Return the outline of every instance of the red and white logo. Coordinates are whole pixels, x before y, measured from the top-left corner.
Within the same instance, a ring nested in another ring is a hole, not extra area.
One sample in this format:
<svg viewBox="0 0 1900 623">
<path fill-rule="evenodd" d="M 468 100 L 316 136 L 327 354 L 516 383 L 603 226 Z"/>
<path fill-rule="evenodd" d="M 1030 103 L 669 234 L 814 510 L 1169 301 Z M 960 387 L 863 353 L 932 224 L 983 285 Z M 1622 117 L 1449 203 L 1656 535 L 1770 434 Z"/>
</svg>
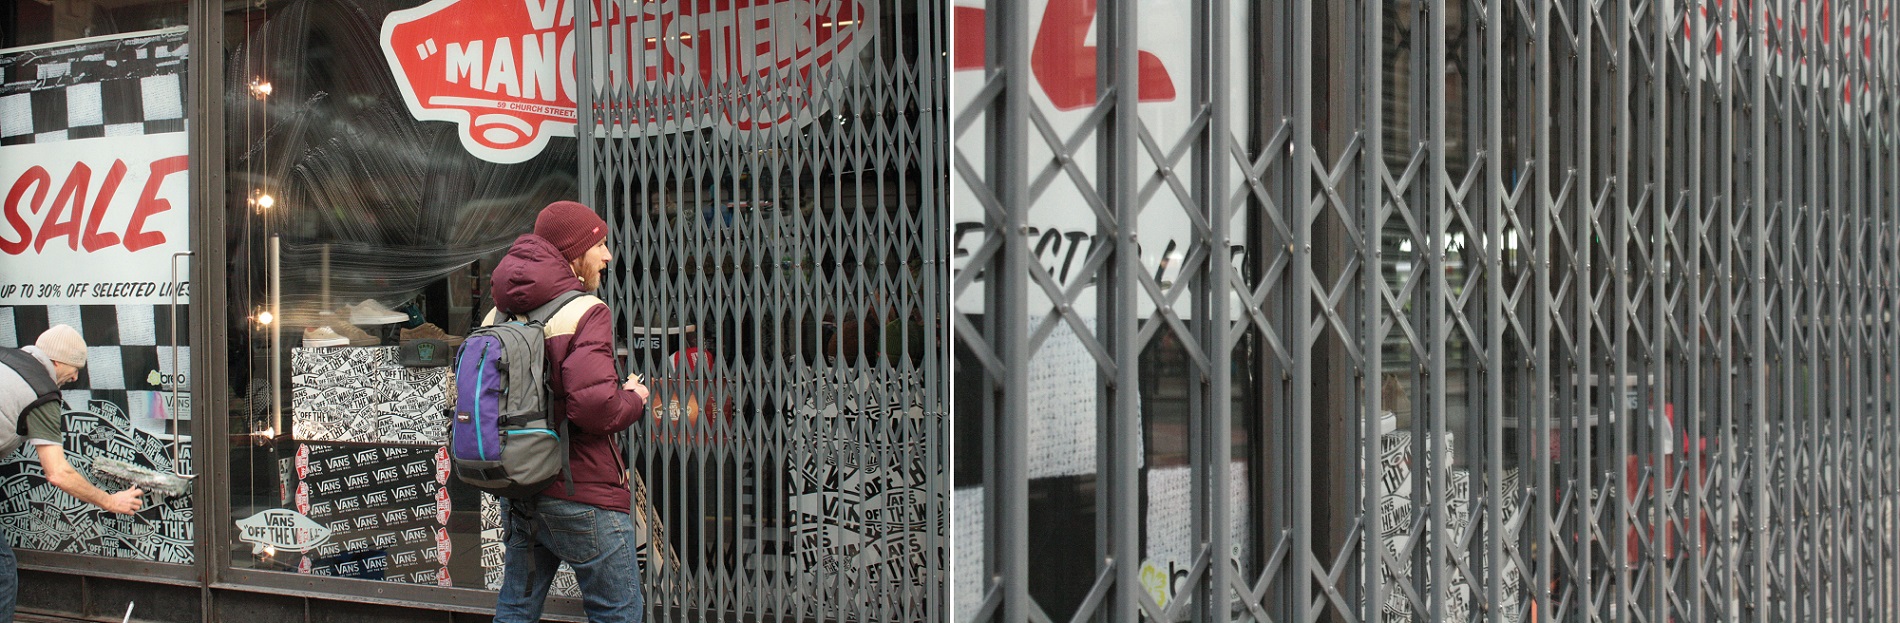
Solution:
<svg viewBox="0 0 1900 623">
<path fill-rule="evenodd" d="M 1095 106 L 1097 102 L 1097 47 L 1091 44 L 1097 4 L 1092 0 L 1045 0 L 1042 18 L 1037 27 L 1030 58 L 1031 73 L 1055 109 L 1069 111 Z M 986 7 L 954 5 L 955 34 L 952 63 L 955 71 L 981 70 L 985 68 L 987 50 Z M 1162 58 L 1152 51 L 1140 50 L 1137 55 L 1138 81 L 1137 97 L 1140 102 L 1166 102 L 1178 99 L 1174 82 Z"/>
<path fill-rule="evenodd" d="M 831 97 L 812 98 L 813 93 L 840 90 L 857 58 L 877 32 L 874 13 L 859 0 L 660 0 L 638 3 L 592 1 L 591 58 L 604 58 L 588 85 L 629 89 L 634 109 L 611 111 L 624 120 L 606 130 L 614 134 L 640 136 L 716 128 L 724 132 L 751 132 L 809 123 Z M 383 52 L 411 114 L 419 120 L 450 121 L 461 126 L 460 138 L 467 151 L 490 162 L 517 164 L 540 153 L 551 136 L 575 136 L 578 79 L 573 0 L 435 0 L 419 7 L 390 13 L 380 33 Z"/>
<path fill-rule="evenodd" d="M 449 534 L 445 528 L 438 528 L 436 532 L 437 554 L 439 564 L 446 567 L 449 563 L 451 553 L 450 549 L 451 548 Z"/>
<path fill-rule="evenodd" d="M 446 525 L 449 521 L 451 506 L 447 487 L 438 488 L 436 496 L 437 505 L 437 515 L 438 523 Z"/>
<path fill-rule="evenodd" d="M 303 479 L 307 477 L 309 470 L 309 445 L 303 445 L 299 447 L 295 457 L 295 468 L 299 479 Z"/>
<path fill-rule="evenodd" d="M 435 456 L 435 477 L 438 485 L 446 485 L 450 471 L 451 462 L 447 448 L 439 448 Z"/>
<path fill-rule="evenodd" d="M 298 572 L 302 574 L 310 574 L 312 570 L 312 560 L 307 556 L 302 556 L 298 566 Z"/>
<path fill-rule="evenodd" d="M 296 494 L 296 498 L 295 502 L 298 513 L 307 515 L 309 512 L 309 487 L 307 483 L 299 483 Z"/>
<path fill-rule="evenodd" d="M 439 568 L 438 579 L 438 585 L 445 587 L 452 586 L 452 582 L 449 570 L 446 566 Z"/>
</svg>

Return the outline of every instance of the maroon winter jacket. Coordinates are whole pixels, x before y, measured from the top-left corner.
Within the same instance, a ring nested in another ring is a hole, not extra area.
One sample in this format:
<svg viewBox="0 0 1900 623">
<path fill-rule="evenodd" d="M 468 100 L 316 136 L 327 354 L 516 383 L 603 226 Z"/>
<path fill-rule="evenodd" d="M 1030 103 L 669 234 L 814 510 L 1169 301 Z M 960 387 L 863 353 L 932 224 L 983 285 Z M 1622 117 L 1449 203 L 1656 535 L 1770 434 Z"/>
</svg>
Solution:
<svg viewBox="0 0 1900 623">
<path fill-rule="evenodd" d="M 630 428 L 644 412 L 644 403 L 638 394 L 622 389 L 615 367 L 611 315 L 605 303 L 585 295 L 570 302 L 547 322 L 551 410 L 565 413 L 569 422 L 570 464 L 575 492 L 567 494 L 565 477 L 543 491 L 544 495 L 623 512 L 630 510 L 631 493 L 624 456 L 613 435 Z M 498 308 L 524 314 L 567 292 L 585 288 L 552 242 L 532 233 L 519 237 L 494 270 L 491 285 Z"/>
</svg>

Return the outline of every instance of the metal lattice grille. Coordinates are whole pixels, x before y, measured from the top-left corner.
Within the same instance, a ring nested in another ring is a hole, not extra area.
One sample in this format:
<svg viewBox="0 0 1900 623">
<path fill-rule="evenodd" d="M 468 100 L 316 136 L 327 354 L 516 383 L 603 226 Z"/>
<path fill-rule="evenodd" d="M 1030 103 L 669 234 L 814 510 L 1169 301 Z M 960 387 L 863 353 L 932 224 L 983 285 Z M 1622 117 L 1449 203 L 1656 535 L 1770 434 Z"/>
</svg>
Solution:
<svg viewBox="0 0 1900 623">
<path fill-rule="evenodd" d="M 1037 1 L 957 5 L 952 194 L 957 366 L 957 615 L 960 620 L 1490 621 L 1896 620 L 1896 448 L 1896 178 L 1892 3 L 1704 0 L 1430 0 L 1148 3 Z M 1071 84 L 1051 78 L 1067 69 L 1091 77 Z"/>
<path fill-rule="evenodd" d="M 946 31 L 939 2 L 848 2 L 654 3 L 627 17 L 612 4 L 600 27 L 581 40 L 581 76 L 593 76 L 593 90 L 581 100 L 582 175 L 609 217 L 618 269 L 605 288 L 623 334 L 633 336 L 627 366 L 651 379 L 653 420 L 638 428 L 628 457 L 644 481 L 674 555 L 644 576 L 650 610 L 663 620 L 694 620 L 721 612 L 749 618 L 807 617 L 855 621 L 941 621 L 947 562 L 948 427 L 943 282 L 943 79 Z M 709 31 L 729 47 L 702 47 Z"/>
</svg>

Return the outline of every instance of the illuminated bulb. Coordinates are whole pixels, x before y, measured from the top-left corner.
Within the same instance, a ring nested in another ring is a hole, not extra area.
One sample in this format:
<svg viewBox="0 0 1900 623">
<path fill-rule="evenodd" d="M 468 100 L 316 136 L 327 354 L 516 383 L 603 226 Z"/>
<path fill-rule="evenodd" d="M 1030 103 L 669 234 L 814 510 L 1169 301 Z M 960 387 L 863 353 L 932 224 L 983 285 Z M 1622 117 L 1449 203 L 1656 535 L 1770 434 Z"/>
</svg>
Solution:
<svg viewBox="0 0 1900 623">
<path fill-rule="evenodd" d="M 275 202 L 274 197 L 268 194 L 260 194 L 256 199 L 256 203 L 260 208 L 269 209 L 274 207 Z"/>
<path fill-rule="evenodd" d="M 250 89 L 254 97 L 261 99 L 269 96 L 272 92 L 273 88 L 271 83 L 255 79 L 250 83 Z"/>
<path fill-rule="evenodd" d="M 274 316 L 268 311 L 263 311 L 258 314 L 257 319 L 260 324 L 265 325 L 269 325 L 274 321 Z"/>
</svg>

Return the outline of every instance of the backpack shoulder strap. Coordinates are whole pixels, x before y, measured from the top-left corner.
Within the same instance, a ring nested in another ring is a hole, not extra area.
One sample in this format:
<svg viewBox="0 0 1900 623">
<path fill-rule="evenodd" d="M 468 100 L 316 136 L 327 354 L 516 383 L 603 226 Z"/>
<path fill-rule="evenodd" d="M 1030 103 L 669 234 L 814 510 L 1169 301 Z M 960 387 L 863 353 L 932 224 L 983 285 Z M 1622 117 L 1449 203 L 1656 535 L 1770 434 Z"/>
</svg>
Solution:
<svg viewBox="0 0 1900 623">
<path fill-rule="evenodd" d="M 25 380 L 35 395 L 40 398 L 57 392 L 58 385 L 38 359 L 21 349 L 0 347 L 0 363 L 10 368 Z"/>
<path fill-rule="evenodd" d="M 577 290 L 570 290 L 543 305 L 528 313 L 528 323 L 543 325 L 570 302 L 585 295 L 585 293 Z"/>
</svg>

